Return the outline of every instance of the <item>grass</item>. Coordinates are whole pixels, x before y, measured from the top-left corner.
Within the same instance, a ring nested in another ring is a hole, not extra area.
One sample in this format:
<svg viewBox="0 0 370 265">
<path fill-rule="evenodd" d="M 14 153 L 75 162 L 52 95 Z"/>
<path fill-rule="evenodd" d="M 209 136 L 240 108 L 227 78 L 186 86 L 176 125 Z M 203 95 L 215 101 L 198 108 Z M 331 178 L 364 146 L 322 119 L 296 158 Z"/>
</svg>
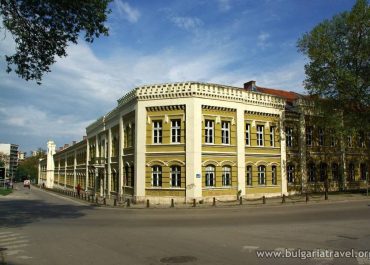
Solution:
<svg viewBox="0 0 370 265">
<path fill-rule="evenodd" d="M 0 187 L 0 196 L 5 196 L 11 193 L 12 193 L 12 189 L 5 189 L 2 187 Z"/>
</svg>

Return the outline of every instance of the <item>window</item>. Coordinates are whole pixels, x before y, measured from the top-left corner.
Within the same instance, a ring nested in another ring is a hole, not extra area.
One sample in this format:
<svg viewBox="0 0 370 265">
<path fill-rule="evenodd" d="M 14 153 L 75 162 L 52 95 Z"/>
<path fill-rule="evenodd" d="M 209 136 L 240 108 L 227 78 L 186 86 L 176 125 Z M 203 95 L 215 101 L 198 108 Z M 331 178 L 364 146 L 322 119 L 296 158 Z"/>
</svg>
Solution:
<svg viewBox="0 0 370 265">
<path fill-rule="evenodd" d="M 222 121 L 222 144 L 230 144 L 230 122 L 226 121 Z"/>
<path fill-rule="evenodd" d="M 180 143 L 181 141 L 181 120 L 171 120 L 171 142 L 174 143 Z"/>
<path fill-rule="evenodd" d="M 135 146 L 135 124 L 134 122 L 131 126 L 131 141 L 130 143 L 132 147 Z"/>
<path fill-rule="evenodd" d="M 246 185 L 248 186 L 252 186 L 252 166 L 247 166 L 246 171 Z"/>
<path fill-rule="evenodd" d="M 272 169 L 271 174 L 271 184 L 273 185 L 277 185 L 277 168 L 276 166 L 272 166 L 271 171 Z"/>
<path fill-rule="evenodd" d="M 365 163 L 361 163 L 360 166 L 360 176 L 361 180 L 366 180 L 367 170 L 366 164 Z"/>
<path fill-rule="evenodd" d="M 212 120 L 206 120 L 205 123 L 205 143 L 214 143 L 214 121 Z"/>
<path fill-rule="evenodd" d="M 160 166 L 153 166 L 152 169 L 152 185 L 155 187 L 161 187 L 162 185 L 162 167 Z"/>
<path fill-rule="evenodd" d="M 365 146 L 365 136 L 364 132 L 360 132 L 359 134 L 359 138 L 358 136 L 359 139 L 358 143 L 359 147 L 360 147 L 364 148 Z"/>
<path fill-rule="evenodd" d="M 246 124 L 246 131 L 245 140 L 245 144 L 249 146 L 250 144 L 250 124 Z"/>
<path fill-rule="evenodd" d="M 320 146 L 324 146 L 324 129 L 320 128 L 318 130 L 318 145 Z"/>
<path fill-rule="evenodd" d="M 275 128 L 274 126 L 270 126 L 270 146 L 273 147 L 275 146 Z"/>
<path fill-rule="evenodd" d="M 355 179 L 355 168 L 354 163 L 351 162 L 348 167 L 348 180 L 350 181 L 354 181 Z"/>
<path fill-rule="evenodd" d="M 158 144 L 162 143 L 162 121 L 154 121 L 153 124 L 153 142 L 154 144 Z"/>
<path fill-rule="evenodd" d="M 179 166 L 172 166 L 171 169 L 171 186 L 174 187 L 181 187 L 181 167 Z"/>
<path fill-rule="evenodd" d="M 207 166 L 206 169 L 205 184 L 208 188 L 209 187 L 215 186 L 215 167 L 210 165 L 211 166 Z"/>
<path fill-rule="evenodd" d="M 257 125 L 257 146 L 264 146 L 264 126 L 262 125 Z"/>
<path fill-rule="evenodd" d="M 293 145 L 293 128 L 289 127 L 286 127 L 286 146 L 288 147 L 292 147 Z"/>
<path fill-rule="evenodd" d="M 231 186 L 231 168 L 227 166 L 225 166 L 224 168 L 223 166 L 222 177 L 222 185 L 225 186 Z"/>
<path fill-rule="evenodd" d="M 306 130 L 306 145 L 308 146 L 312 146 L 312 127 L 307 127 Z"/>
<path fill-rule="evenodd" d="M 332 128 L 330 131 L 330 143 L 331 147 L 335 147 L 336 145 L 336 141 L 335 132 Z"/>
<path fill-rule="evenodd" d="M 293 165 L 288 165 L 287 168 L 287 179 L 288 183 L 294 183 L 295 179 L 295 169 Z"/>
<path fill-rule="evenodd" d="M 266 167 L 262 165 L 261 165 L 259 166 L 258 167 L 258 184 L 261 185 L 265 185 L 266 183 L 266 175 L 265 177 L 266 171 Z"/>
<path fill-rule="evenodd" d="M 352 137 L 353 136 L 348 136 L 347 139 L 347 145 L 348 147 L 352 147 L 353 146 Z"/>
<path fill-rule="evenodd" d="M 339 179 L 339 168 L 337 163 L 333 163 L 332 166 L 332 177 L 333 181 L 338 181 Z"/>
<path fill-rule="evenodd" d="M 315 182 L 316 180 L 316 169 L 314 164 L 312 163 L 310 163 L 308 167 L 308 182 Z"/>
<path fill-rule="evenodd" d="M 320 181 L 323 182 L 327 179 L 327 164 L 323 163 L 320 163 Z"/>
<path fill-rule="evenodd" d="M 129 183 L 130 179 L 129 171 L 129 168 L 126 164 L 125 169 L 125 181 L 124 185 L 127 186 L 132 186 L 128 184 L 131 184 Z"/>
<path fill-rule="evenodd" d="M 131 174 L 130 172 L 131 176 L 130 174 L 131 180 L 131 186 L 134 187 L 135 187 L 135 172 L 134 165 L 131 165 L 130 170 L 131 168 Z"/>
</svg>

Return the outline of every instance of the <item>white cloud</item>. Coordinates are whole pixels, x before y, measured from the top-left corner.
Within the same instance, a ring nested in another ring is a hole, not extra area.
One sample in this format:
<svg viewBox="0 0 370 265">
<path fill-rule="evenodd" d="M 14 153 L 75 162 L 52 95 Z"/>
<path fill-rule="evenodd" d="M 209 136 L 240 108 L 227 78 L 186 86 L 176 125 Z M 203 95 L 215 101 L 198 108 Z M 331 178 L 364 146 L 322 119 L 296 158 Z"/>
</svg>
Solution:
<svg viewBox="0 0 370 265">
<path fill-rule="evenodd" d="M 185 17 L 177 16 L 173 16 L 169 19 L 178 27 L 189 31 L 193 31 L 198 29 L 199 28 L 203 25 L 203 21 L 198 18 L 194 17 Z"/>
<path fill-rule="evenodd" d="M 126 19 L 130 22 L 132 23 L 136 23 L 139 19 L 141 15 L 139 11 L 136 9 L 130 6 L 130 4 L 126 2 L 122 2 L 121 0 L 114 0 L 115 6 L 116 6 L 120 16 Z"/>
<path fill-rule="evenodd" d="M 230 10 L 231 8 L 230 0 L 218 0 L 219 8 L 220 11 L 225 12 Z"/>
</svg>

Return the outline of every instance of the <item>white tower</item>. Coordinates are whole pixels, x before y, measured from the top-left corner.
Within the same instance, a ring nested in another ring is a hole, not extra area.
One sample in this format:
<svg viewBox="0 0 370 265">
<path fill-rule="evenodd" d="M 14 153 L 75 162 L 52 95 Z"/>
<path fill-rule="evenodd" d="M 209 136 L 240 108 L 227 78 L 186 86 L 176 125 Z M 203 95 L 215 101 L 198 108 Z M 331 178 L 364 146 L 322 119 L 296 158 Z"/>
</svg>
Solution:
<svg viewBox="0 0 370 265">
<path fill-rule="evenodd" d="M 55 141 L 49 140 L 47 144 L 47 159 L 46 178 L 46 182 L 45 184 L 47 188 L 53 188 L 54 180 L 54 161 L 53 156 L 56 152 L 56 146 L 54 142 Z"/>
</svg>

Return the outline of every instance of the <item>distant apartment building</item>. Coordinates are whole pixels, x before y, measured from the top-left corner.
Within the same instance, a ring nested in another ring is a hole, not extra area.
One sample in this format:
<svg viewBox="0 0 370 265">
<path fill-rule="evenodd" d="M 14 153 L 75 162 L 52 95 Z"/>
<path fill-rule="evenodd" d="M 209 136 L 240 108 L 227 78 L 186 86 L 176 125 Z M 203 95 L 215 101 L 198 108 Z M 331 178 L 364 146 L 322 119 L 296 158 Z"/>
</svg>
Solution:
<svg viewBox="0 0 370 265">
<path fill-rule="evenodd" d="M 364 187 L 369 166 L 368 156 L 369 138 L 367 132 L 354 137 L 350 146 L 334 138 L 330 128 L 320 128 L 314 123 L 312 106 L 306 96 L 288 91 L 258 87 L 253 80 L 241 87 L 237 87 L 197 82 L 173 83 L 143 86 L 136 88 L 118 100 L 116 108 L 98 119 L 86 128 L 86 137 L 80 142 L 64 146 L 57 151 L 54 141 L 48 141 L 47 159 L 41 160 L 39 166 L 39 182 L 43 182 L 50 188 L 74 189 L 78 183 L 87 191 L 100 196 L 132 197 L 136 201 L 144 201 L 148 199 L 160 202 L 167 202 L 171 199 L 178 201 L 187 202 L 191 200 L 234 199 L 238 196 L 248 197 L 277 196 L 293 193 L 320 190 L 327 184 L 331 190 L 346 189 L 358 189 Z"/>
<path fill-rule="evenodd" d="M 5 175 L 6 178 L 12 178 L 15 176 L 18 166 L 18 145 L 14 144 L 2 143 L 0 143 L 0 152 L 1 156 L 4 161 Z"/>
</svg>

